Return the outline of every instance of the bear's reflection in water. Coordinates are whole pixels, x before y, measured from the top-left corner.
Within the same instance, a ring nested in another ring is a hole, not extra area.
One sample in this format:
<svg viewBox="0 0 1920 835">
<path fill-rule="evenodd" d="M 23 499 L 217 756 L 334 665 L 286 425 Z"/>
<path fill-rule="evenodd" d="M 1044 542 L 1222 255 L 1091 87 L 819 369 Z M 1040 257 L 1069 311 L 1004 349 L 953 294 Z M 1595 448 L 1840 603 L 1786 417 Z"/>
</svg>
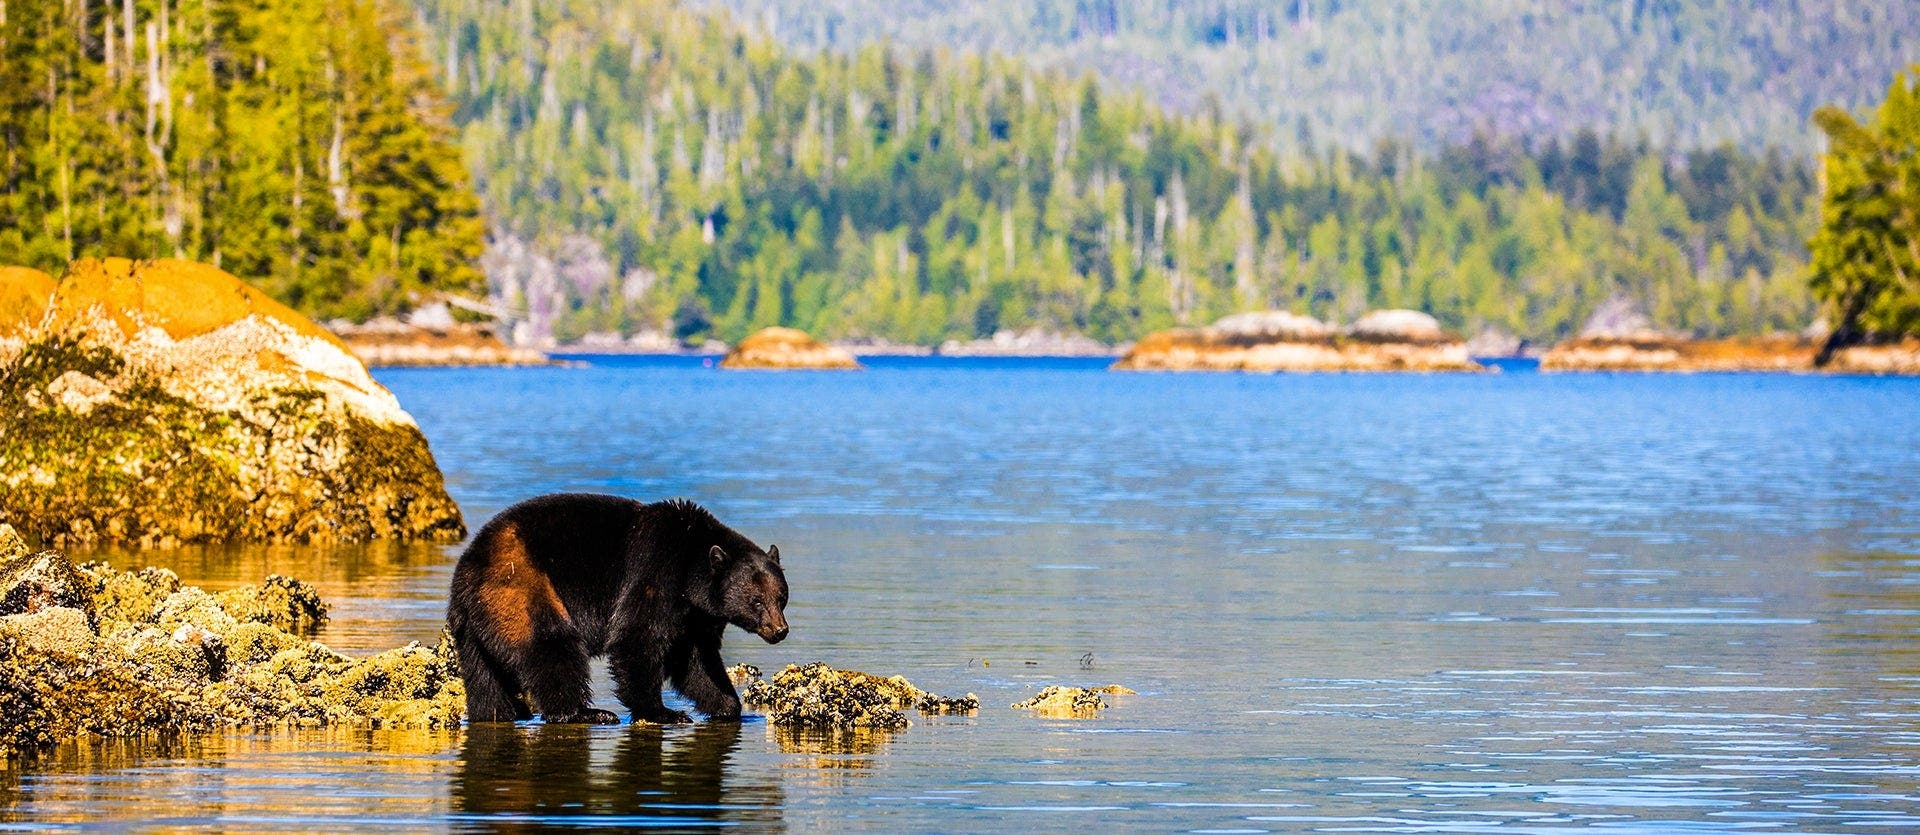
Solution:
<svg viewBox="0 0 1920 835">
<path fill-rule="evenodd" d="M 639 725 L 610 728 L 579 725 L 520 725 L 491 723 L 468 726 L 452 791 L 456 815 L 493 829 L 534 828 L 583 824 L 612 826 L 650 827 L 692 827 L 743 824 L 762 829 L 780 827 L 783 795 L 777 784 L 743 785 L 729 778 L 729 764 L 740 744 L 742 727 L 739 723 L 707 722 L 688 728 Z"/>
</svg>

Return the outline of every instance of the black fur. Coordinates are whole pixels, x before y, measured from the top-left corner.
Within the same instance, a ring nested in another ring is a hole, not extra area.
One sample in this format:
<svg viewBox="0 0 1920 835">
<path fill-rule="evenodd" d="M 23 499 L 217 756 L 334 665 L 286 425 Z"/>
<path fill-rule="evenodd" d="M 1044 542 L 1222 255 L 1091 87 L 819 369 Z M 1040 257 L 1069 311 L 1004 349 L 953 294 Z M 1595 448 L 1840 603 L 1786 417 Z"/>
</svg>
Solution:
<svg viewBox="0 0 1920 835">
<path fill-rule="evenodd" d="M 620 699 L 638 721 L 689 722 L 687 715 L 664 707 L 661 687 L 666 680 L 711 718 L 737 719 L 741 706 L 719 655 L 725 625 L 732 622 L 774 644 L 786 636 L 787 587 L 776 547 L 764 551 L 692 502 L 678 499 L 652 504 L 601 494 L 553 494 L 527 500 L 503 511 L 479 531 L 454 570 L 448 616 L 467 690 L 471 722 L 528 720 L 536 707 L 549 722 L 614 722 L 618 717 L 590 707 L 589 658 L 607 654 Z"/>
</svg>

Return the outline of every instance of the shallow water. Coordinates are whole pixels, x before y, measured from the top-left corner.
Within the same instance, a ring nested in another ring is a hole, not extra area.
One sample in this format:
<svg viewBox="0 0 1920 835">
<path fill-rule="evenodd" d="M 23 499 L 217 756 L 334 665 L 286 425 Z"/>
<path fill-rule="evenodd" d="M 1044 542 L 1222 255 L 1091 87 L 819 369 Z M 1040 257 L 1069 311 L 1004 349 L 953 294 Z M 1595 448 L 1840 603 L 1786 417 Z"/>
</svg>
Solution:
<svg viewBox="0 0 1920 835">
<path fill-rule="evenodd" d="M 833 739 L 790 737 L 759 721 L 671 728 L 499 727 L 433 734 L 340 730 L 71 745 L 27 768 L 0 772 L 0 819 L 14 823 L 254 829 L 482 830 L 576 825 L 929 830 L 1108 828 L 1235 831 L 1900 831 L 1920 828 L 1920 380 L 1742 375 L 1281 376 L 1109 374 L 1087 361 L 879 360 L 864 374 L 720 373 L 689 359 L 597 359 L 582 369 L 384 371 L 379 375 L 419 419 L 473 527 L 514 500 L 557 489 L 695 498 L 759 542 L 780 544 L 793 586 L 792 637 L 775 647 L 734 632 L 726 657 L 767 669 L 813 660 L 908 677 L 934 692 L 980 694 L 979 716 L 920 718 L 904 733 Z M 220 588 L 276 571 L 314 580 L 336 609 L 321 639 L 355 652 L 436 636 L 455 548 L 387 546 L 342 549 L 224 548 L 104 556 L 172 566 L 191 582 Z M 1094 720 L 1041 719 L 1006 707 L 1046 683 L 1125 684 L 1137 689 Z"/>
</svg>

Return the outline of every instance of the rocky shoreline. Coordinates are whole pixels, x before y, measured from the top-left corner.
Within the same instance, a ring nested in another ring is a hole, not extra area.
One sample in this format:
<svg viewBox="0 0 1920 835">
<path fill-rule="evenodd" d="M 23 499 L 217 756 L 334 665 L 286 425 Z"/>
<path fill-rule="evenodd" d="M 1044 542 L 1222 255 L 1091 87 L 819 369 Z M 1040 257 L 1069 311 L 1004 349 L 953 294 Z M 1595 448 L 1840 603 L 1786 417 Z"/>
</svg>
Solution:
<svg viewBox="0 0 1920 835">
<path fill-rule="evenodd" d="M 327 606 L 308 584 L 272 575 L 262 584 L 213 594 L 185 584 L 164 568 L 124 572 L 98 562 L 76 565 L 55 550 L 33 552 L 11 526 L 0 524 L 0 717 L 0 761 L 37 752 L 69 739 L 232 728 L 308 727 L 345 724 L 385 728 L 454 728 L 465 715 L 465 696 L 451 644 L 444 636 L 434 647 L 413 644 L 360 659 L 343 655 L 309 638 L 327 616 Z"/>
<path fill-rule="evenodd" d="M 327 326 L 357 358 L 370 367 L 538 366 L 555 364 L 546 354 L 536 350 L 510 346 L 500 340 L 491 325 L 454 323 L 422 325 L 384 317 L 360 324 L 341 321 L 329 322 Z"/>
<path fill-rule="evenodd" d="M 1583 336 L 1557 344 L 1542 357 L 1540 369 L 1547 372 L 1750 372 L 1909 375 L 1920 374 L 1920 340 L 1851 346 L 1837 350 L 1825 366 L 1814 365 L 1823 341 L 1810 336 L 1782 336 L 1718 339 L 1694 339 L 1658 334 L 1639 334 L 1622 336 Z"/>
</svg>

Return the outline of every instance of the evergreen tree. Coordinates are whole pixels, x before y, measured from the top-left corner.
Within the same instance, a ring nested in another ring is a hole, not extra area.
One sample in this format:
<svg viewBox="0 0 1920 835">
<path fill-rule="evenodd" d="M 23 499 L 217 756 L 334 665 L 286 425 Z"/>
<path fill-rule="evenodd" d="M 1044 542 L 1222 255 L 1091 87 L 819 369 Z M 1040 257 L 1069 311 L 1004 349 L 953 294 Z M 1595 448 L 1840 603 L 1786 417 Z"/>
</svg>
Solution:
<svg viewBox="0 0 1920 835">
<path fill-rule="evenodd" d="M 1841 108 L 1827 106 L 1815 113 L 1815 120 L 1829 137 L 1831 149 L 1824 158 L 1825 193 L 1822 204 L 1820 229 L 1810 243 L 1813 259 L 1812 289 L 1833 315 L 1833 332 L 1820 358 L 1823 363 L 1836 349 L 1872 336 L 1920 334 L 1920 66 L 1913 81 L 1898 75 L 1870 121 L 1863 125 Z"/>
</svg>

